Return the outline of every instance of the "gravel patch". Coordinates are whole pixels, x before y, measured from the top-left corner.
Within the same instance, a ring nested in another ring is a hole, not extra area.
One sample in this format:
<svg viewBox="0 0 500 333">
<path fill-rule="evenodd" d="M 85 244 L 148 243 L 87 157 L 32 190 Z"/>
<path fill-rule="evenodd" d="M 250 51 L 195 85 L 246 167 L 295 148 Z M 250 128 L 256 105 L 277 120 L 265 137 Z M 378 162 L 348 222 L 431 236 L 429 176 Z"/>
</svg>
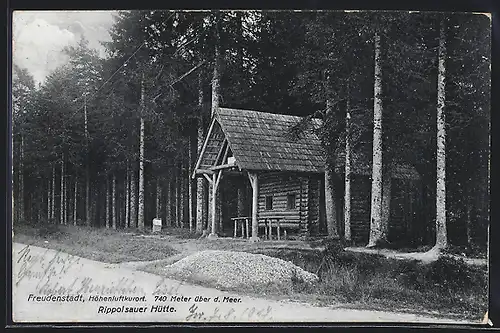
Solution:
<svg viewBox="0 0 500 333">
<path fill-rule="evenodd" d="M 191 280 L 209 282 L 214 285 L 225 288 L 257 287 L 262 286 L 271 285 L 289 284 L 293 282 L 298 282 L 312 284 L 318 281 L 318 276 L 312 273 L 306 271 L 290 262 L 260 254 L 255 254 L 243 252 L 212 250 L 198 252 L 180 260 L 175 263 L 164 268 L 163 273 L 185 280 Z"/>
</svg>

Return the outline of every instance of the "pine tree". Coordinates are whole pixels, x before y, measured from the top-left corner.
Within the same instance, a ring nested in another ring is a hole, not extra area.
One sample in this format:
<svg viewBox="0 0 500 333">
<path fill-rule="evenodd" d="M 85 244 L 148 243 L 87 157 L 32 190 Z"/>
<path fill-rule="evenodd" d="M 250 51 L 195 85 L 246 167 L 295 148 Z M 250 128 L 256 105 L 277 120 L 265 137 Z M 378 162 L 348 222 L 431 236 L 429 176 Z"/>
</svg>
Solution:
<svg viewBox="0 0 500 333">
<path fill-rule="evenodd" d="M 446 46 L 445 42 L 446 36 L 446 28 L 444 19 L 441 19 L 440 26 L 439 44 L 438 53 L 438 71 L 437 94 L 437 162 L 436 205 L 436 241 L 434 249 L 439 251 L 444 249 L 448 246 L 446 218 L 446 123 L 445 116 L 446 98 L 445 94 L 446 60 Z"/>
</svg>

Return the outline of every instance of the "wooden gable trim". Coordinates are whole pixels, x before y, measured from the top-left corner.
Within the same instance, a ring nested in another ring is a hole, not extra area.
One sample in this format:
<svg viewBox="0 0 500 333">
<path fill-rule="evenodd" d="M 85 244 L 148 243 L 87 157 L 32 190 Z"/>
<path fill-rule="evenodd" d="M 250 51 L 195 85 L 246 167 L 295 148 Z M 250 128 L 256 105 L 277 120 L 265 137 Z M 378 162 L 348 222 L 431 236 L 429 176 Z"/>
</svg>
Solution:
<svg viewBox="0 0 500 333">
<path fill-rule="evenodd" d="M 201 150 L 198 156 L 198 158 L 193 172 L 191 177 L 192 177 L 193 180 L 196 177 L 197 171 L 200 165 L 202 158 L 204 154 L 209 140 L 213 130 L 216 120 L 216 118 L 214 117 L 211 123 L 210 127 Z"/>
<path fill-rule="evenodd" d="M 214 164 L 214 166 L 217 166 L 217 164 L 221 156 L 226 148 L 227 146 L 228 148 L 228 142 L 226 137 L 225 137 L 222 144 L 220 149 L 216 157 Z M 221 164 L 224 164 L 224 158 L 221 162 Z"/>
<path fill-rule="evenodd" d="M 230 145 L 229 146 L 229 142 L 226 138 L 227 145 L 226 145 L 223 157 L 221 164 L 225 165 L 224 164 L 226 163 L 229 151 Z"/>
</svg>

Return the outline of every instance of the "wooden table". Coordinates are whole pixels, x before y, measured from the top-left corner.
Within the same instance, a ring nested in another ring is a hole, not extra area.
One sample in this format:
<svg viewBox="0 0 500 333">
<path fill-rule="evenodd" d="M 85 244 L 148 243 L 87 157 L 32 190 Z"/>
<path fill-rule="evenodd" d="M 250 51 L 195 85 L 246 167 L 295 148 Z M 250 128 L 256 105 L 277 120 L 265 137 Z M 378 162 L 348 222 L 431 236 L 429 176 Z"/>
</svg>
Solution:
<svg viewBox="0 0 500 333">
<path fill-rule="evenodd" d="M 234 224 L 234 238 L 238 237 L 237 236 L 237 229 L 238 224 L 241 225 L 241 237 L 244 239 L 246 234 L 246 238 L 249 238 L 249 223 L 251 219 L 251 217 L 234 217 L 236 218 L 231 218 Z"/>
</svg>

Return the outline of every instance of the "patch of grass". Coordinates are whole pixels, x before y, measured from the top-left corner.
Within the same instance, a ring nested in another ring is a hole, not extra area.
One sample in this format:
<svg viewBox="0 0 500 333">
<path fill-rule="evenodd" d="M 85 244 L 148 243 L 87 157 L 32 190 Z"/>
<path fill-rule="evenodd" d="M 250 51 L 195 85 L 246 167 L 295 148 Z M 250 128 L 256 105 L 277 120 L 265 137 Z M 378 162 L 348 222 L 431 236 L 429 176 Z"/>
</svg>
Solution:
<svg viewBox="0 0 500 333">
<path fill-rule="evenodd" d="M 28 226 L 19 225 L 14 227 L 14 241 L 26 244 L 59 250 L 81 257 L 109 263 L 118 263 L 130 261 L 147 261 L 167 258 L 177 252 L 163 240 L 154 238 L 150 238 L 136 237 L 121 230 L 101 229 L 79 226 L 68 226 L 54 224 L 50 225 Z"/>
<path fill-rule="evenodd" d="M 183 239 L 198 239 L 202 234 L 202 233 L 194 231 L 190 232 L 189 228 L 185 228 L 169 227 L 170 228 L 166 228 L 162 229 L 161 234 L 175 236 L 176 238 Z"/>
<path fill-rule="evenodd" d="M 323 252 L 313 251 L 264 250 L 259 253 L 290 261 L 306 270 L 318 274 L 320 280 L 316 285 L 312 286 L 296 282 L 293 287 L 297 294 L 316 295 L 323 305 L 340 303 L 356 304 L 366 307 L 379 310 L 419 312 L 426 313 L 433 311 L 443 315 L 449 315 L 474 320 L 480 320 L 487 309 L 487 272 L 486 267 L 471 266 L 460 260 L 444 255 L 436 261 L 429 264 L 413 261 L 390 259 L 378 255 L 343 251 L 344 244 L 337 242 L 329 244 Z"/>
</svg>

